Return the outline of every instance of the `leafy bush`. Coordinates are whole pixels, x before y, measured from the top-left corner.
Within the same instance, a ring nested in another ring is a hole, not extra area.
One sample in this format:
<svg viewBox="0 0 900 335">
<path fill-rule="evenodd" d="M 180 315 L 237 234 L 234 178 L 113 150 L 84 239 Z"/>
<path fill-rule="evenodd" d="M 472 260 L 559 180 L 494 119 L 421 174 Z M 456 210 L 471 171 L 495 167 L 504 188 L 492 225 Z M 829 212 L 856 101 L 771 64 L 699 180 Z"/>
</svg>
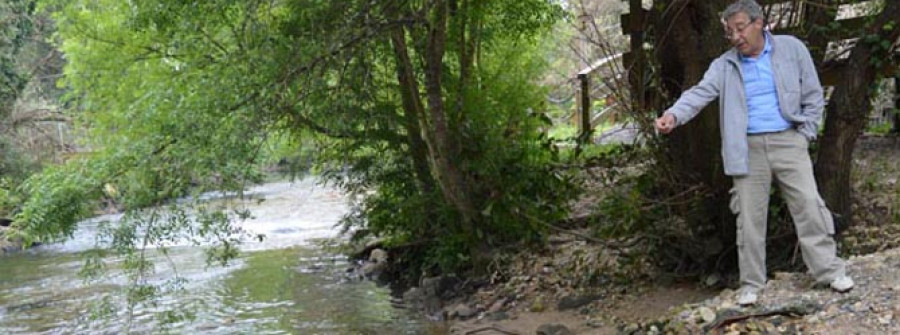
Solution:
<svg viewBox="0 0 900 335">
<path fill-rule="evenodd" d="M 96 182 L 91 178 L 70 169 L 78 167 L 71 166 L 46 169 L 43 173 L 30 178 L 21 185 L 22 193 L 26 200 L 20 212 L 15 215 L 15 227 L 24 234 L 26 243 L 38 241 L 52 241 L 70 237 L 76 228 L 75 223 L 88 215 L 91 211 L 91 203 L 86 199 L 95 199 L 97 194 L 91 194 L 99 191 L 99 187 L 92 187 Z"/>
<path fill-rule="evenodd" d="M 424 193 L 417 181 L 410 155 L 404 149 L 388 145 L 377 149 L 359 148 L 347 143 L 337 145 L 341 154 L 331 154 L 331 159 L 345 158 L 349 148 L 355 149 L 347 169 L 338 169 L 326 174 L 329 178 L 359 197 L 353 212 L 344 221 L 345 229 L 355 228 L 386 238 L 389 245 L 401 248 L 415 247 L 401 256 L 409 274 L 433 273 L 463 270 L 472 266 L 471 247 L 478 245 L 493 247 L 514 243 L 539 242 L 546 236 L 547 222 L 555 222 L 565 218 L 568 212 L 568 203 L 578 192 L 571 175 L 554 167 L 562 161 L 553 141 L 545 138 L 540 128 L 548 126 L 541 112 L 534 112 L 543 106 L 544 92 L 533 83 L 543 65 L 528 46 L 508 44 L 495 46 L 486 58 L 478 78 L 484 84 L 467 92 L 459 130 L 466 141 L 460 158 L 478 214 L 475 232 L 468 233 L 460 227 L 460 214 L 447 204 L 438 188 Z M 508 67 L 515 67 L 518 71 L 508 71 Z"/>
</svg>

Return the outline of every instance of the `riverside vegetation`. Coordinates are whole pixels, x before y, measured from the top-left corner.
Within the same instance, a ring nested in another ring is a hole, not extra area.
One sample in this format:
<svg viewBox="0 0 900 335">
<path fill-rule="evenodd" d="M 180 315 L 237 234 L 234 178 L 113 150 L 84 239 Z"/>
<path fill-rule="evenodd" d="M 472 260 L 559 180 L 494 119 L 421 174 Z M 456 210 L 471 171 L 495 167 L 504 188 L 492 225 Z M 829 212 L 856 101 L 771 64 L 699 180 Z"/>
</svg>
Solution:
<svg viewBox="0 0 900 335">
<path fill-rule="evenodd" d="M 546 135 L 560 112 L 546 102 L 549 89 L 543 80 L 560 55 L 544 48 L 558 42 L 558 28 L 582 19 L 585 2 L 532 0 L 316 1 L 139 1 L 15 0 L 0 6 L 6 28 L 2 37 L 15 43 L 0 43 L 5 85 L 0 86 L 3 130 L 22 125 L 9 115 L 28 97 L 26 87 L 55 87 L 46 97 L 59 120 L 73 129 L 57 148 L 66 154 L 13 174 L 5 154 L 0 186 L 0 214 L 13 220 L 7 233 L 26 243 L 60 241 L 72 235 L 79 220 L 110 204 L 126 217 L 100 234 L 97 255 L 85 261 L 84 275 L 103 275 L 102 253 L 121 256 L 129 273 L 124 306 L 103 306 L 101 312 L 139 305 L 152 306 L 160 290 L 142 250 L 188 236 L 207 247 L 210 264 L 228 264 L 246 237 L 232 222 L 253 214 L 226 208 L 208 208 L 199 202 L 172 202 L 214 190 L 238 194 L 263 178 L 263 168 L 279 162 L 316 173 L 349 194 L 355 203 L 341 226 L 358 242 L 376 240 L 388 257 L 382 272 L 401 285 L 460 289 L 463 294 L 496 287 L 491 303 L 446 306 L 432 298 L 438 289 L 418 298 L 429 315 L 456 317 L 503 311 L 533 287 L 561 288 L 559 300 L 579 311 L 594 305 L 597 297 L 628 296 L 640 282 L 692 279 L 717 287 L 733 282 L 733 227 L 722 203 L 721 175 L 682 175 L 678 172 L 715 171 L 715 159 L 688 159 L 691 138 L 668 141 L 646 134 L 641 145 L 588 146 L 584 140 L 561 142 Z M 690 19 L 715 26 L 702 12 L 720 5 L 706 2 L 686 8 L 688 15 L 656 16 L 647 24 L 676 27 L 648 40 L 662 57 L 678 54 L 677 62 L 648 61 L 663 77 L 649 80 L 650 88 L 675 94 L 674 69 L 694 69 L 682 62 L 705 60 L 664 48 L 694 47 L 718 54 L 717 46 L 666 43 L 666 38 L 709 41 L 692 35 Z M 878 36 L 892 36 L 897 3 L 885 2 L 867 30 L 827 26 L 854 36 L 874 36 L 853 49 L 875 52 L 877 65 L 863 53 L 848 60 L 868 74 L 895 63 L 889 56 L 897 47 Z M 893 218 L 892 203 L 862 200 L 853 214 L 862 219 L 849 227 L 846 244 L 873 251 L 891 244 L 877 240 L 864 218 Z M 781 203 L 772 204 L 773 272 L 798 271 Z M 614 98 L 622 103 L 621 117 L 647 134 L 654 109 L 633 98 L 625 72 L 607 77 L 618 88 Z M 42 57 L 19 57 L 32 40 L 44 41 L 59 62 L 51 81 L 28 70 L 27 61 Z M 826 128 L 826 139 L 855 137 L 855 128 Z M 556 300 L 545 297 L 526 303 L 529 310 L 545 310 Z M 570 255 L 564 260 L 529 260 L 531 252 Z M 655 1 L 652 9 L 660 13 L 683 13 L 668 7 L 678 1 Z M 881 180 L 865 178 L 854 190 L 878 189 Z M 561 274 L 557 277 L 515 273 L 516 267 Z M 176 311 L 160 311 L 171 322 L 185 321 L 189 315 Z M 859 115 L 842 114 L 841 104 L 831 104 L 829 113 L 855 120 Z M 620 52 L 597 33 L 598 48 Z M 874 93 L 851 87 L 863 102 Z M 3 146 L 9 152 L 28 152 L 20 146 Z M 200 213 L 197 220 L 184 220 L 188 211 Z M 852 192 L 834 184 L 831 193 Z M 682 161 L 677 172 L 666 168 Z"/>
<path fill-rule="evenodd" d="M 824 287 L 816 286 L 803 269 L 798 257 L 781 270 L 773 270 L 760 304 L 746 309 L 735 303 L 737 279 L 733 274 L 715 274 L 699 277 L 677 277 L 654 262 L 647 251 L 649 240 L 622 239 L 618 240 L 598 239 L 597 232 L 609 222 L 575 225 L 551 235 L 546 247 L 529 250 L 508 250 L 500 255 L 491 277 L 482 281 L 465 282 L 433 277 L 422 282 L 423 287 L 410 290 L 405 297 L 421 306 L 434 319 L 450 319 L 446 331 L 451 334 L 683 334 L 709 333 L 734 334 L 798 334 L 889 333 L 898 327 L 900 292 L 895 269 L 900 259 L 900 223 L 896 218 L 897 194 L 900 190 L 896 182 L 897 167 L 888 163 L 900 157 L 900 141 L 894 136 L 867 136 L 860 141 L 854 170 L 855 206 L 871 208 L 857 213 L 858 224 L 843 231 L 839 250 L 849 261 L 849 269 L 860 284 L 848 294 L 837 294 Z M 595 212 L 604 198 L 616 195 L 594 183 L 588 187 L 595 196 L 583 198 L 573 205 L 576 216 Z M 632 173 L 640 171 L 641 167 L 631 166 Z"/>
</svg>

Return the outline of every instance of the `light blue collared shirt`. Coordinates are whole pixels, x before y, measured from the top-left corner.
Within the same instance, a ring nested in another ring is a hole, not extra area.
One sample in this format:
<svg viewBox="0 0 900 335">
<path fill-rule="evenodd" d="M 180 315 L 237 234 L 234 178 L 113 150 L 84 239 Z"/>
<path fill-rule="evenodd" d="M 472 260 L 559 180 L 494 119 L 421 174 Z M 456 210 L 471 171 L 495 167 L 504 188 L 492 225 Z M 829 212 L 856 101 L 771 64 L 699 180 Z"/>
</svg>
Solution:
<svg viewBox="0 0 900 335">
<path fill-rule="evenodd" d="M 780 109 L 773 74 L 771 60 L 771 46 L 768 34 L 765 34 L 765 47 L 761 54 L 756 58 L 740 56 L 744 86 L 748 107 L 748 128 L 747 132 L 751 134 L 782 131 L 791 127 L 790 123 L 784 119 Z"/>
</svg>

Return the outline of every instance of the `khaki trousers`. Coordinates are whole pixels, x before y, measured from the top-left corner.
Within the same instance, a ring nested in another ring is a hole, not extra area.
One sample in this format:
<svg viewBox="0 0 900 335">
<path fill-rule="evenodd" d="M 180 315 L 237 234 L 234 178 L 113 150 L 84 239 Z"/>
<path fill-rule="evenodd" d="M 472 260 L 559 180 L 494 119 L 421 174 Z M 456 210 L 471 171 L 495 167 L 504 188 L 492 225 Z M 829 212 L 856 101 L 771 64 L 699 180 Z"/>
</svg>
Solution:
<svg viewBox="0 0 900 335">
<path fill-rule="evenodd" d="M 808 140 L 793 128 L 780 132 L 748 135 L 750 171 L 748 175 L 733 177 L 734 186 L 732 190 L 731 209 L 737 216 L 737 242 L 741 285 L 761 290 L 766 285 L 766 232 L 770 189 L 774 177 L 789 208 L 797 232 L 803 259 L 810 272 L 819 283 L 829 283 L 837 277 L 845 274 L 845 262 L 836 256 L 836 245 L 833 238 L 834 226 L 832 216 L 818 192 L 808 151 Z"/>
</svg>

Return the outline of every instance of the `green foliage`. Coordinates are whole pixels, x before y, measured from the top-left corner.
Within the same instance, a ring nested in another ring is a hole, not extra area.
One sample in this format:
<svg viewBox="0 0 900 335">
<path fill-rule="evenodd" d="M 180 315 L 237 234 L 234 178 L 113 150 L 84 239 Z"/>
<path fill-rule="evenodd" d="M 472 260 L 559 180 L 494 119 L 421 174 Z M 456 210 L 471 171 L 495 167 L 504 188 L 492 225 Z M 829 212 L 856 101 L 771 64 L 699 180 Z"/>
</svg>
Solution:
<svg viewBox="0 0 900 335">
<path fill-rule="evenodd" d="M 27 153 L 23 152 L 22 148 L 12 141 L 8 134 L 2 134 L 0 137 L 0 156 L 3 156 L 0 160 L 0 176 L 8 177 L 10 181 L 18 182 L 24 179 L 33 171 L 37 170 L 37 162 L 31 157 Z"/>
<path fill-rule="evenodd" d="M 190 309 L 173 309 L 159 308 L 158 298 L 184 292 L 186 281 L 174 268 L 174 276 L 170 278 L 159 278 L 154 265 L 169 257 L 169 245 L 182 245 L 186 242 L 205 248 L 208 266 L 223 265 L 237 257 L 237 244 L 246 237 L 243 231 L 232 226 L 234 221 L 245 219 L 246 215 L 238 211 L 228 212 L 200 203 L 193 202 L 188 204 L 176 204 L 126 212 L 118 222 L 101 222 L 97 239 L 99 248 L 88 251 L 80 274 L 88 280 L 100 279 L 113 268 L 124 273 L 128 284 L 98 300 L 94 305 L 92 318 L 103 320 L 113 316 L 112 312 L 121 304 L 125 306 L 125 334 L 135 321 L 135 311 L 140 308 L 157 310 L 156 318 L 162 328 L 181 322 L 193 320 L 194 315 Z M 175 264 L 169 258 L 168 264 Z"/>
<path fill-rule="evenodd" d="M 890 134 L 893 130 L 894 127 L 892 122 L 885 122 L 874 125 L 870 125 L 866 130 L 867 133 L 875 134 L 884 135 Z"/>
<path fill-rule="evenodd" d="M 895 42 L 882 36 L 882 34 L 876 32 L 863 36 L 861 39 L 861 43 L 863 43 L 869 47 L 872 53 L 868 64 L 876 68 L 881 68 L 889 64 L 892 64 L 893 57 L 892 52 L 896 47 Z M 889 32 L 893 29 L 895 22 L 891 21 L 882 26 L 882 32 Z"/>
<path fill-rule="evenodd" d="M 187 215 L 183 206 L 167 207 L 176 198 L 214 190 L 241 192 L 246 185 L 262 180 L 258 167 L 284 157 L 301 161 L 315 152 L 316 170 L 360 199 L 346 226 L 389 238 L 395 245 L 427 241 L 425 252 L 409 254 L 410 272 L 463 270 L 471 260 L 473 247 L 539 241 L 544 237 L 545 223 L 565 218 L 567 203 L 577 191 L 568 176 L 552 167 L 560 158 L 554 146 L 542 134 L 545 92 L 534 83 L 545 66 L 535 38 L 562 14 L 558 6 L 546 0 L 467 2 L 451 11 L 445 59 L 442 70 L 440 92 L 446 104 L 445 116 L 458 150 L 452 158 L 464 178 L 466 192 L 478 215 L 472 232 L 459 223 L 464 216 L 442 190 L 433 152 L 414 152 L 412 145 L 432 136 L 430 106 L 425 103 L 423 115 L 411 115 L 402 107 L 396 55 L 389 37 L 394 28 L 404 28 L 416 83 L 424 82 L 423 55 L 429 54 L 422 38 L 429 26 L 410 14 L 418 12 L 422 3 L 296 0 L 281 2 L 206 1 L 202 3 L 162 0 L 136 2 L 47 0 L 42 6 L 53 10 L 67 64 L 63 81 L 72 115 L 88 130 L 84 146 L 92 152 L 29 179 L 22 188 L 25 201 L 16 217 L 21 230 L 33 239 L 52 240 L 71 235 L 78 220 L 90 215 L 99 203 L 111 203 L 125 211 L 124 220 L 109 224 L 100 244 L 123 259 L 132 284 L 124 296 L 129 306 L 152 303 L 160 290 L 145 279 L 153 272 L 144 253 L 148 246 L 163 245 L 179 236 L 193 236 L 215 246 L 207 255 L 214 265 L 235 258 L 241 234 L 231 223 L 247 214 L 220 209 L 196 209 Z M 105 265 L 95 259 L 86 263 L 85 274 L 102 273 Z M 414 134 L 409 122 L 419 123 L 422 134 Z M 464 66 L 465 54 L 473 62 Z M 417 162 L 426 162 L 425 172 Z"/>
<path fill-rule="evenodd" d="M 87 199 L 96 199 L 100 187 L 95 187 L 97 182 L 91 175 L 92 169 L 90 165 L 74 164 L 65 166 L 46 169 L 42 174 L 36 175 L 25 181 L 20 187 L 21 192 L 26 201 L 14 218 L 15 226 L 25 237 L 26 245 L 39 240 L 46 242 L 59 240 L 71 236 L 75 229 L 75 222 L 90 214 L 91 204 Z"/>
<path fill-rule="evenodd" d="M 77 108 L 74 115 L 88 131 L 86 147 L 94 149 L 85 159 L 93 170 L 87 173 L 98 175 L 90 186 L 97 189 L 105 184 L 112 185 L 118 195 L 114 199 L 128 209 L 136 209 L 187 194 L 188 190 L 201 192 L 212 189 L 239 190 L 248 182 L 259 178 L 252 165 L 265 138 L 258 105 L 249 105 L 249 99 L 261 94 L 254 89 L 262 85 L 261 69 L 237 61 L 253 61 L 265 51 L 222 50 L 220 46 L 234 36 L 224 35 L 228 18 L 205 17 L 205 27 L 197 21 L 185 21 L 174 27 L 153 25 L 141 19 L 146 16 L 166 16 L 177 7 L 132 8 L 116 1 L 94 3 L 95 7 L 61 1 L 44 4 L 55 8 L 63 50 L 70 61 L 63 83 L 69 88 L 69 103 Z M 233 64 L 215 57 L 235 57 Z M 241 7 L 225 7 L 219 9 L 225 12 Z M 213 34 L 204 39 L 198 31 Z M 197 12 L 186 12 L 177 15 L 191 15 Z"/>
<path fill-rule="evenodd" d="M 546 229 L 543 222 L 556 222 L 566 215 L 566 203 L 577 191 L 568 175 L 551 167 L 559 158 L 550 142 L 544 139 L 539 129 L 546 126 L 542 118 L 527 111 L 542 106 L 543 93 L 531 81 L 543 67 L 528 45 L 497 45 L 485 59 L 478 78 L 484 85 L 467 93 L 464 114 L 467 118 L 461 131 L 466 144 L 463 150 L 464 167 L 480 217 L 474 236 L 469 236 L 459 227 L 460 215 L 444 202 L 437 190 L 425 194 L 418 189 L 408 156 L 403 150 L 394 152 L 389 144 L 381 150 L 356 150 L 362 157 L 353 160 L 347 174 L 334 175 L 348 190 L 365 195 L 353 215 L 345 222 L 349 225 L 368 228 L 374 235 L 393 236 L 392 244 L 399 245 L 427 240 L 430 247 L 421 255 L 425 258 L 408 260 L 411 266 L 427 272 L 446 272 L 469 266 L 471 260 L 468 250 L 475 240 L 485 241 L 491 246 L 515 242 L 540 241 Z M 507 71 L 508 66 L 515 66 L 518 71 Z"/>
<path fill-rule="evenodd" d="M 40 167 L 39 153 L 30 152 L 22 143 L 34 141 L 30 138 L 26 140 L 16 130 L 29 120 L 28 116 L 16 115 L 16 105 L 26 97 L 27 86 L 33 74 L 40 74 L 38 58 L 32 52 L 39 44 L 41 29 L 34 24 L 39 18 L 35 11 L 33 0 L 11 0 L 0 3 L 0 176 L 11 178 L 7 181 L 15 185 Z M 0 215 L 10 215 L 8 211 Z"/>
<path fill-rule="evenodd" d="M 541 73 L 544 63 L 538 59 L 538 46 L 510 43 L 503 45 L 497 45 L 497 50 L 486 55 L 491 62 L 484 65 L 483 85 L 467 104 L 471 110 L 471 122 L 465 130 L 464 138 L 474 140 L 462 150 L 466 158 L 471 157 L 466 167 L 474 179 L 471 184 L 479 190 L 474 193 L 485 197 L 474 202 L 481 205 L 482 214 L 487 215 L 490 223 L 486 228 L 497 228 L 487 236 L 494 236 L 500 241 L 516 240 L 517 236 L 526 240 L 535 238 L 542 229 L 537 222 L 555 222 L 565 217 L 567 202 L 577 191 L 568 176 L 552 167 L 560 158 L 553 143 L 545 140 L 539 129 L 548 126 L 541 114 L 547 92 L 535 86 L 533 79 Z M 509 66 L 514 66 L 517 71 L 509 71 Z"/>
<path fill-rule="evenodd" d="M 545 228 L 540 222 L 552 222 L 565 216 L 565 203 L 576 191 L 566 176 L 550 168 L 559 157 L 538 129 L 543 126 L 544 92 L 534 84 L 545 64 L 535 44 L 536 33 L 548 28 L 556 14 L 544 9 L 553 7 L 542 1 L 477 3 L 469 2 L 469 24 L 482 24 L 469 36 L 480 49 L 469 79 L 462 83 L 460 64 L 451 60 L 444 63 L 443 90 L 451 132 L 460 139 L 460 154 L 453 157 L 462 171 L 469 197 L 478 214 L 476 228 L 469 233 L 462 227 L 462 215 L 442 194 L 434 166 L 424 177 L 415 167 L 414 157 L 404 125 L 409 115 L 402 109 L 396 80 L 398 68 L 392 46 L 385 38 L 355 40 L 347 37 L 379 29 L 375 23 L 392 20 L 377 11 L 369 12 L 371 24 L 360 23 L 353 15 L 335 19 L 335 12 L 358 13 L 360 4 L 348 1 L 320 7 L 306 1 L 296 1 L 292 16 L 283 26 L 287 34 L 304 40 L 306 46 L 327 45 L 348 46 L 320 62 L 340 62 L 331 66 L 322 66 L 321 79 L 307 83 L 307 95 L 288 117 L 288 124 L 319 125 L 332 140 L 322 140 L 319 162 L 329 179 L 360 198 L 355 210 L 345 221 L 347 229 L 354 228 L 384 237 L 395 247 L 427 242 L 426 251 L 405 255 L 411 273 L 456 270 L 470 265 L 473 244 L 499 245 L 512 242 L 541 240 Z M 455 25 L 464 13 L 452 18 L 447 38 L 448 60 L 461 57 L 463 43 Z M 414 58 L 427 52 L 421 40 L 411 39 L 408 51 Z M 415 74 L 421 83 L 425 70 L 419 62 L 414 62 Z M 409 34 L 414 38 L 422 35 L 424 26 L 412 25 Z M 290 57 L 302 59 L 303 53 L 294 49 Z M 423 188 L 423 181 L 432 188 Z"/>
<path fill-rule="evenodd" d="M 3 177 L 0 180 L 0 218 L 10 218 L 21 200 L 19 196 L 15 193 L 14 184 L 9 178 Z"/>
<path fill-rule="evenodd" d="M 553 126 L 548 133 L 548 137 L 554 139 L 558 141 L 563 141 L 568 140 L 573 141 L 577 137 L 578 133 L 578 128 L 575 126 L 567 123 Z"/>
<path fill-rule="evenodd" d="M 604 151 L 584 156 L 593 167 L 592 177 L 602 191 L 597 211 L 601 218 L 591 226 L 595 234 L 604 239 L 626 241 L 639 246 L 625 249 L 621 255 L 624 272 L 647 273 L 647 264 L 652 264 L 656 269 L 682 276 L 697 275 L 716 268 L 719 254 L 727 242 L 722 240 L 715 226 L 690 224 L 689 217 L 703 215 L 708 208 L 706 190 L 696 185 L 679 184 L 670 178 L 666 169 L 658 165 L 654 159 L 654 148 L 649 146 L 618 145 L 609 147 Z"/>
<path fill-rule="evenodd" d="M 598 233 L 602 236 L 610 238 L 621 238 L 656 232 L 658 223 L 666 220 L 668 216 L 663 207 L 654 205 L 649 196 L 658 191 L 658 185 L 655 181 L 656 176 L 651 173 L 641 173 L 637 171 L 625 171 L 613 169 L 606 171 L 605 181 L 612 191 L 601 201 L 599 211 L 614 224 L 606 224 L 598 227 Z M 633 161 L 627 160 L 626 151 L 618 150 L 605 153 L 604 158 L 620 162 L 624 166 L 634 164 Z"/>
<path fill-rule="evenodd" d="M 314 165 L 317 149 L 315 141 L 311 140 L 306 140 L 302 137 L 292 136 L 289 134 L 284 134 L 279 136 L 270 136 L 263 147 L 259 161 L 261 165 L 269 167 L 275 171 L 293 178 L 298 178 L 306 174 L 314 172 Z"/>
<path fill-rule="evenodd" d="M 0 3 L 0 176 L 9 178 L 9 190 L 14 189 L 17 184 L 39 169 L 63 146 L 59 137 L 49 135 L 63 131 L 54 127 L 54 131 L 48 135 L 48 127 L 44 121 L 58 121 L 64 119 L 54 114 L 52 105 L 46 100 L 54 95 L 55 90 L 49 88 L 47 77 L 54 77 L 59 59 L 44 39 L 50 32 L 52 25 L 42 13 L 35 11 L 35 0 L 11 0 Z M 11 210 L 1 215 L 11 216 Z"/>
<path fill-rule="evenodd" d="M 12 105 L 20 94 L 28 80 L 27 76 L 17 66 L 17 58 L 21 49 L 25 44 L 33 29 L 31 14 L 34 9 L 34 1 L 26 0 L 9 0 L 0 4 L 0 119 L 7 117 Z"/>
<path fill-rule="evenodd" d="M 67 1 L 47 1 L 43 5 L 54 10 L 62 49 L 69 61 L 62 84 L 67 88 L 66 102 L 73 117 L 86 129 L 85 147 L 91 151 L 30 177 L 14 191 L 22 202 L 13 208 L 16 232 L 28 242 L 61 240 L 72 235 L 78 221 L 95 214 L 100 206 L 111 206 L 124 211 L 124 219 L 109 224 L 98 239 L 98 253 L 87 259 L 82 273 L 87 276 L 101 276 L 108 270 L 103 257 L 120 257 L 130 284 L 120 293 L 126 300 L 106 299 L 96 309 L 98 317 L 125 304 L 129 312 L 138 306 L 152 306 L 162 292 L 178 289 L 178 285 L 161 285 L 148 279 L 154 272 L 148 249 L 165 253 L 165 245 L 187 238 L 207 248 L 208 263 L 215 266 L 236 258 L 238 245 L 245 237 L 232 224 L 247 215 L 219 208 L 197 209 L 187 214 L 190 202 L 169 208 L 161 205 L 173 204 L 173 199 L 214 190 L 240 192 L 249 184 L 262 179 L 255 164 L 266 138 L 267 107 L 253 99 L 265 96 L 270 77 L 254 63 L 267 64 L 270 54 L 262 45 L 243 49 L 241 39 L 261 36 L 231 34 L 230 24 L 253 17 L 222 16 L 218 14 L 245 15 L 240 5 L 215 7 L 221 10 L 189 21 L 170 22 L 174 26 L 160 26 L 161 22 L 141 21 L 144 16 L 156 17 L 156 11 L 180 15 L 199 15 L 179 7 L 133 7 L 113 0 L 85 5 Z M 180 311 L 160 311 L 160 320 L 175 321 L 189 317 Z"/>
</svg>

